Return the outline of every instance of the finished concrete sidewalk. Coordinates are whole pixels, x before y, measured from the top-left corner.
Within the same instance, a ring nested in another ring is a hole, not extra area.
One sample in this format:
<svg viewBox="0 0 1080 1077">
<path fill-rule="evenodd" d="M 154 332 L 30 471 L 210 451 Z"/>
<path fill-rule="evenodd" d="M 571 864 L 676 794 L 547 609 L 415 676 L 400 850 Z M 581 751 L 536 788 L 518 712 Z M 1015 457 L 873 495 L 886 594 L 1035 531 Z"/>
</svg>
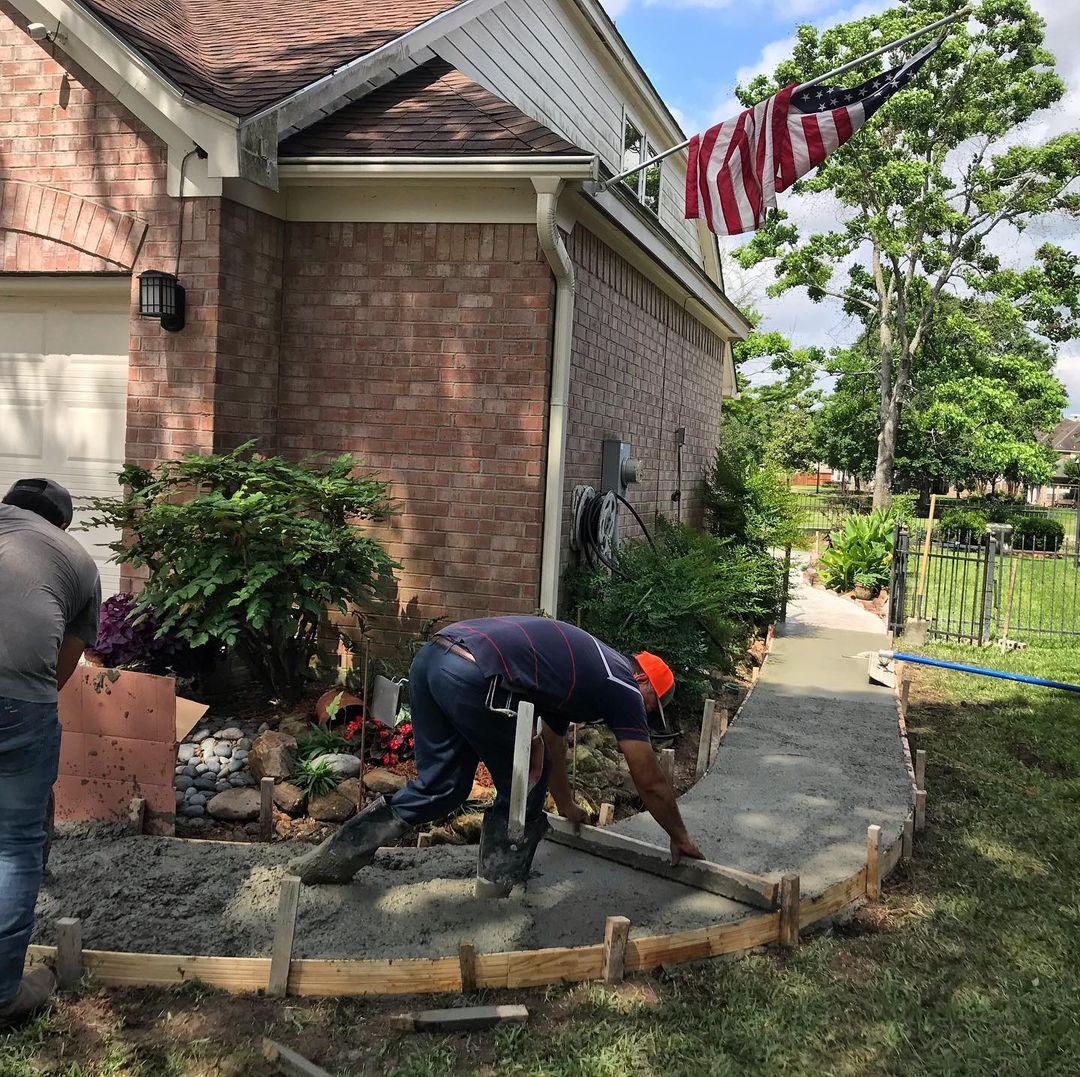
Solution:
<svg viewBox="0 0 1080 1077">
<path fill-rule="evenodd" d="M 912 802 L 893 691 L 868 684 L 866 659 L 853 656 L 885 646 L 884 626 L 877 617 L 836 594 L 808 587 L 797 570 L 793 570 L 788 622 L 777 628 L 773 647 L 754 690 L 727 735 L 718 760 L 707 776 L 679 800 L 688 827 L 708 859 L 774 878 L 791 871 L 800 874 L 803 895 L 811 895 L 858 870 L 865 859 L 867 825 L 881 824 L 886 845 L 899 835 Z M 616 826 L 622 832 L 665 845 L 663 834 L 648 816 L 639 816 Z"/>
</svg>

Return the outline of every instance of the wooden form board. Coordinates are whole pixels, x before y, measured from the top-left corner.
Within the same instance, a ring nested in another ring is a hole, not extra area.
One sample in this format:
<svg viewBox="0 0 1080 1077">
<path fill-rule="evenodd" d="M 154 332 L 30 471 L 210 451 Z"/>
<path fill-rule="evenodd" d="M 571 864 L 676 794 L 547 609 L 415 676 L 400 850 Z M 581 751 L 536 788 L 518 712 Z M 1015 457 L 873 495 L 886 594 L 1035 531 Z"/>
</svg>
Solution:
<svg viewBox="0 0 1080 1077">
<path fill-rule="evenodd" d="M 667 850 L 607 829 L 584 826 L 576 833 L 568 822 L 560 817 L 548 815 L 552 830 L 547 835 L 548 839 L 591 855 L 623 864 L 755 907 L 774 910 L 778 901 L 778 883 L 732 868 L 703 861 L 685 860 L 676 866 L 671 865 Z"/>
<path fill-rule="evenodd" d="M 462 985 L 460 956 L 456 955 L 433 959 L 340 960 L 298 959 L 292 962 L 288 983 L 288 994 L 314 996 L 384 995 L 459 992 Z M 196 980 L 237 994 L 265 990 L 270 972 L 271 959 L 149 954 L 83 950 L 83 970 L 104 986 L 165 986 Z M 706 958 L 742 952 L 780 941 L 780 912 L 767 912 L 731 922 L 670 934 L 629 938 L 625 951 L 625 972 L 630 973 Z M 601 979 L 604 972 L 604 943 L 585 946 L 474 955 L 476 988 L 518 988 Z M 799 925 L 803 930 L 865 899 L 866 867 L 799 905 Z M 32 945 L 27 955 L 29 965 L 55 964 L 57 947 Z M 899 860 L 902 845 L 898 839 L 882 856 L 882 875 Z"/>
</svg>

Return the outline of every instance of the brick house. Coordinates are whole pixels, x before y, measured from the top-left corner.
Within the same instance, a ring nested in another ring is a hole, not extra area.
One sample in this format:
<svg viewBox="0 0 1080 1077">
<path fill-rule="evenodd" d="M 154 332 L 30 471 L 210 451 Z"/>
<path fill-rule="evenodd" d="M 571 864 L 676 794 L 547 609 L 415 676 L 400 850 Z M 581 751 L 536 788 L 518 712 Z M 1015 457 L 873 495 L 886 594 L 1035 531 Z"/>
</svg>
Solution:
<svg viewBox="0 0 1080 1077">
<path fill-rule="evenodd" d="M 0 485 L 28 472 L 52 474 L 80 494 L 113 491 L 113 475 L 124 459 L 146 464 L 184 452 L 221 449 L 254 437 L 270 452 L 350 451 L 390 482 L 401 509 L 387 529 L 390 550 L 402 563 L 399 600 L 418 616 L 556 609 L 570 492 L 577 483 L 599 484 L 602 439 L 625 439 L 644 466 L 630 497 L 642 513 L 671 512 L 678 473 L 684 475 L 683 518 L 699 518 L 698 478 L 715 448 L 721 401 L 735 390 L 730 344 L 750 328 L 723 291 L 716 240 L 681 217 L 682 155 L 610 191 L 596 191 L 596 180 L 684 136 L 596 0 L 309 0 L 302 9 L 274 0 L 0 0 Z M 149 269 L 175 274 L 186 291 L 185 325 L 176 332 L 139 313 L 138 276 Z"/>
</svg>

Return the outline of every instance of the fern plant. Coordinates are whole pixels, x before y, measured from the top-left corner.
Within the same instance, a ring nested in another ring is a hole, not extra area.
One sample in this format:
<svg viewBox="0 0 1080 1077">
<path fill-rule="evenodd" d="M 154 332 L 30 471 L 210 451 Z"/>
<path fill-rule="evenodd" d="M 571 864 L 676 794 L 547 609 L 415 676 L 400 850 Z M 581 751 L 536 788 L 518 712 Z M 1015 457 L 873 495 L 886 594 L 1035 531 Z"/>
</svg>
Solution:
<svg viewBox="0 0 1080 1077">
<path fill-rule="evenodd" d="M 350 753 L 352 749 L 348 741 L 341 733 L 312 724 L 310 732 L 299 740 L 297 748 L 298 758 L 302 760 L 311 760 L 326 754 Z"/>
<path fill-rule="evenodd" d="M 303 790 L 307 791 L 309 797 L 314 798 L 326 795 L 338 786 L 342 779 L 326 761 L 316 762 L 309 759 L 302 759 L 297 763 L 294 773 L 289 779 L 292 784 Z"/>
<path fill-rule="evenodd" d="M 854 515 L 847 518 L 842 529 L 830 535 L 828 548 L 820 559 L 820 573 L 825 586 L 838 591 L 851 591 L 857 586 L 864 586 L 875 595 L 889 582 L 895 521 L 890 513 L 877 509 L 868 515 Z"/>
</svg>

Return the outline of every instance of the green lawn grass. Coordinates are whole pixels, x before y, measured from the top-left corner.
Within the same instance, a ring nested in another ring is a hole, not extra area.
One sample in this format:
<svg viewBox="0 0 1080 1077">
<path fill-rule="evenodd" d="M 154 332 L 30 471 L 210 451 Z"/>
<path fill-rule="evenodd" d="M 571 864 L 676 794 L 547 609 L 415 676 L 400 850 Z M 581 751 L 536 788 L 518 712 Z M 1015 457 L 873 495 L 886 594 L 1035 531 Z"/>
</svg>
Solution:
<svg viewBox="0 0 1080 1077">
<path fill-rule="evenodd" d="M 441 1000 L 312 1002 L 239 999 L 204 991 L 108 992 L 89 987 L 22 1032 L 0 1037 L 1 1077 L 132 1075 L 270 1075 L 256 1048 L 264 1032 L 290 1044 L 335 1073 L 449 1074 L 457 1073 L 621 1076 L 625 1074 L 797 1075 L 1077 1075 L 1080 1066 L 1080 700 L 1061 693 L 919 667 L 912 692 L 908 724 L 915 744 L 927 750 L 928 830 L 917 838 L 915 860 L 886 883 L 882 903 L 864 908 L 848 926 L 812 936 L 791 957 L 772 953 L 629 979 L 617 989 L 593 985 L 487 996 L 484 1001 L 525 1001 L 533 1015 L 529 1025 L 467 1036 L 403 1035 L 386 1029 L 385 1013 Z M 931 654 L 1059 679 L 1077 679 L 1080 647 L 1050 647 L 1015 652 L 936 646 Z M 607 909 L 584 909 L 600 924 Z"/>
</svg>

